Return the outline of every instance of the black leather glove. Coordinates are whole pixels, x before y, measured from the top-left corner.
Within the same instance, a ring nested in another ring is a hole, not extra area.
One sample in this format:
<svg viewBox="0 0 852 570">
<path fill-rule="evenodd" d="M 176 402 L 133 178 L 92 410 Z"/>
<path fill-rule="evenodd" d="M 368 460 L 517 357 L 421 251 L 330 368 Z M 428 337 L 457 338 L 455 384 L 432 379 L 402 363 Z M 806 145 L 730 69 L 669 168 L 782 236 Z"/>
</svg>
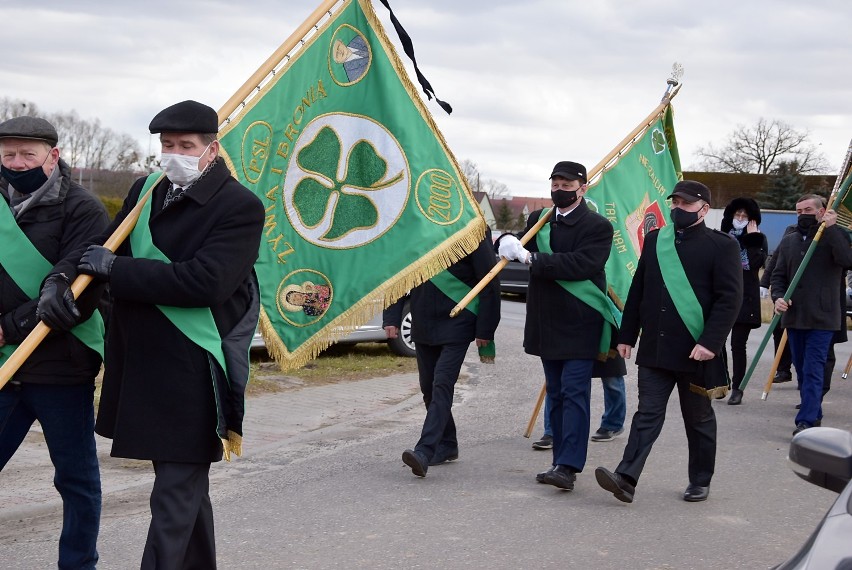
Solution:
<svg viewBox="0 0 852 570">
<path fill-rule="evenodd" d="M 41 289 L 36 314 L 46 325 L 55 330 L 68 331 L 78 324 L 82 319 L 81 314 L 76 305 L 70 286 L 70 280 L 63 274 L 51 274 L 45 280 Z"/>
<path fill-rule="evenodd" d="M 115 259 L 116 255 L 108 249 L 102 246 L 94 245 L 90 245 L 82 256 L 77 266 L 77 270 L 81 273 L 90 275 L 102 281 L 109 281 L 111 269 Z"/>
</svg>

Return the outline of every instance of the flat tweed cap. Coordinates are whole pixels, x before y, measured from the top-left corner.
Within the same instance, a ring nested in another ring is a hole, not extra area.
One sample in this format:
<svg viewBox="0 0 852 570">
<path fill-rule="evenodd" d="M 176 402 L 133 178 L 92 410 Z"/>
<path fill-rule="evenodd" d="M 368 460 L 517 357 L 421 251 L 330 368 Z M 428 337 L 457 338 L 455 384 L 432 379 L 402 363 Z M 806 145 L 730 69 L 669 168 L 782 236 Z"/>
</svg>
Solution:
<svg viewBox="0 0 852 570">
<path fill-rule="evenodd" d="M 183 133 L 218 133 L 218 115 L 211 107 L 195 101 L 188 100 L 173 105 L 162 110 L 153 118 L 149 126 L 150 133 L 178 132 Z"/>
<path fill-rule="evenodd" d="M 8 120 L 0 124 L 0 138 L 15 138 L 37 140 L 48 142 L 52 147 L 56 146 L 58 139 L 58 135 L 56 129 L 47 121 L 41 118 L 29 116 L 20 116 Z"/>
</svg>

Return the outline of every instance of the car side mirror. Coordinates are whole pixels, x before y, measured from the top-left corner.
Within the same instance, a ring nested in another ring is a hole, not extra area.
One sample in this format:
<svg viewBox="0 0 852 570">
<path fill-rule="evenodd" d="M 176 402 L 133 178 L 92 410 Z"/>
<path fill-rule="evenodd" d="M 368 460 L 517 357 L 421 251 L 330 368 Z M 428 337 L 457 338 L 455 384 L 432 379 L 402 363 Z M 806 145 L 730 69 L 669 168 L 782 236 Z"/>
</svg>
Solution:
<svg viewBox="0 0 852 570">
<path fill-rule="evenodd" d="M 852 478 L 852 433 L 840 429 L 825 427 L 814 427 L 803 431 L 792 438 L 788 458 L 794 464 L 793 469 L 798 476 L 815 485 L 840 493 Z"/>
</svg>

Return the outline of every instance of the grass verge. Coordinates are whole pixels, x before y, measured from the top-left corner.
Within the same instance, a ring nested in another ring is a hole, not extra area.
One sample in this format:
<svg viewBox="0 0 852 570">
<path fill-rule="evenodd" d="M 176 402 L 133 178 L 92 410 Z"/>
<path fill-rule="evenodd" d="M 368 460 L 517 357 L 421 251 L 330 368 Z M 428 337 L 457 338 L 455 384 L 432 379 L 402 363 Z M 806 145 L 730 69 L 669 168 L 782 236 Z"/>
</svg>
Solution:
<svg viewBox="0 0 852 570">
<path fill-rule="evenodd" d="M 300 369 L 282 372 L 277 364 L 266 356 L 253 358 L 250 381 L 247 394 L 251 396 L 300 388 L 310 385 L 319 385 L 349 381 L 354 381 L 383 376 L 413 372 L 417 371 L 416 358 L 396 356 L 385 343 L 360 343 L 353 345 L 333 345 Z"/>
</svg>

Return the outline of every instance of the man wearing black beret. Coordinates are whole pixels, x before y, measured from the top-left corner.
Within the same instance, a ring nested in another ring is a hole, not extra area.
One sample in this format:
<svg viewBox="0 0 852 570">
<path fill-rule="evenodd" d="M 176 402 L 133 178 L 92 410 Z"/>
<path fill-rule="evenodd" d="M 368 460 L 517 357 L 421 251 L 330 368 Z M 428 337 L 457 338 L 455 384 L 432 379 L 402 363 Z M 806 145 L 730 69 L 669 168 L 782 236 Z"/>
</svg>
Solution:
<svg viewBox="0 0 852 570">
<path fill-rule="evenodd" d="M 101 488 L 94 433 L 94 380 L 100 369 L 103 352 L 103 321 L 97 308 L 104 286 L 90 288 L 80 299 L 78 317 L 87 321 L 70 332 L 53 332 L 39 345 L 0 392 L 0 471 L 6 466 L 36 420 L 40 423 L 55 471 L 54 484 L 63 501 L 63 526 L 59 541 L 58 568 L 94 568 L 99 556 L 96 549 L 101 509 Z M 68 281 L 61 274 L 46 278 L 55 264 L 104 230 L 109 219 L 101 202 L 73 180 L 70 167 L 61 159 L 56 129 L 43 118 L 21 116 L 0 123 L 0 242 L 0 363 L 4 362 L 39 322 L 36 308 L 41 284 L 61 295 L 71 295 Z"/>
<path fill-rule="evenodd" d="M 668 398 L 676 386 L 686 431 L 689 455 L 688 468 L 689 483 L 683 495 L 685 502 L 706 501 L 715 466 L 716 442 L 716 421 L 711 399 L 728 392 L 727 367 L 723 359 L 725 341 L 736 320 L 742 300 L 742 268 L 738 244 L 727 235 L 706 227 L 703 220 L 710 208 L 710 190 L 699 182 L 686 180 L 677 183 L 671 194 L 671 223 L 647 235 L 625 304 L 617 349 L 626 360 L 642 332 L 636 359 L 638 367 L 638 404 L 622 459 L 614 473 L 600 466 L 595 471 L 597 482 L 622 502 L 632 502 L 640 474 L 664 423 Z"/>
<path fill-rule="evenodd" d="M 96 427 L 97 434 L 113 439 L 112 456 L 153 461 L 155 480 L 150 501 L 152 517 L 141 564 L 141 568 L 216 568 L 212 506 L 208 493 L 210 465 L 231 452 L 240 453 L 245 385 L 248 379 L 248 351 L 259 313 L 259 295 L 252 267 L 257 257 L 264 218 L 262 202 L 233 178 L 219 155 L 217 112 L 196 101 L 184 101 L 160 111 L 150 123 L 150 132 L 161 134 L 163 179 L 157 181 L 159 173 L 137 180 L 112 224 L 94 243 L 103 243 L 151 187 L 151 195 L 128 239 L 115 252 L 96 244 L 65 259 L 58 267 L 71 278 L 81 273 L 109 282 L 113 304 L 109 325 L 104 381 Z M 59 315 L 47 324 L 60 328 L 72 319 L 66 303 L 44 290 L 39 304 L 46 314 Z"/>
</svg>

